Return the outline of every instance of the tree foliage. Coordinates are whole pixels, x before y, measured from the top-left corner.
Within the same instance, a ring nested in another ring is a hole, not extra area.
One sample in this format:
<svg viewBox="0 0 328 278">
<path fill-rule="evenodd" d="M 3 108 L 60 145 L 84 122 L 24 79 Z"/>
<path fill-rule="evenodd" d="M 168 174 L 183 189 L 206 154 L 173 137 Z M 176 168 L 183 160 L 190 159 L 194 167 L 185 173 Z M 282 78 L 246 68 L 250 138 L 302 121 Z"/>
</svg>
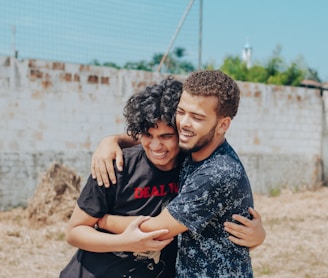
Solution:
<svg viewBox="0 0 328 278">
<path fill-rule="evenodd" d="M 264 64 L 256 63 L 251 67 L 247 69 L 246 63 L 241 60 L 238 56 L 230 56 L 226 57 L 220 69 L 227 74 L 236 80 L 260 83 L 293 86 L 299 86 L 304 79 L 310 79 L 319 82 L 321 82 L 319 77 L 317 71 L 306 66 L 303 57 L 299 57 L 289 64 L 287 64 L 281 55 L 282 48 L 278 45 L 273 51 L 271 56 Z"/>
<path fill-rule="evenodd" d="M 223 63 L 219 68 L 213 63 L 208 63 L 203 65 L 203 69 L 214 70 L 218 68 L 236 80 L 250 82 L 280 85 L 299 86 L 304 79 L 310 79 L 319 82 L 321 82 L 317 71 L 306 66 L 303 57 L 299 57 L 289 64 L 287 64 L 281 54 L 282 48 L 278 44 L 274 49 L 271 55 L 266 62 L 262 63 L 257 62 L 252 66 L 248 68 L 245 62 L 238 56 L 226 56 Z M 129 61 L 122 67 L 110 62 L 103 63 L 103 66 L 108 66 L 120 69 L 120 68 L 137 70 L 152 71 L 157 71 L 160 65 L 161 65 L 161 72 L 172 74 L 188 74 L 196 69 L 192 62 L 186 60 L 187 52 L 185 48 L 177 47 L 166 56 L 163 63 L 161 64 L 164 55 L 164 53 L 154 53 L 150 61 L 144 60 L 133 62 Z M 91 63 L 94 65 L 101 65 L 96 59 Z"/>
<path fill-rule="evenodd" d="M 190 62 L 185 60 L 184 58 L 187 54 L 185 53 L 187 53 L 185 48 L 177 47 L 170 53 L 166 56 L 162 65 L 161 66 L 161 72 L 169 73 L 174 74 L 187 74 L 195 70 L 195 69 L 194 65 Z M 150 63 L 154 70 L 157 70 L 165 54 L 161 53 L 156 53 L 153 57 Z"/>
<path fill-rule="evenodd" d="M 195 70 L 195 68 L 193 64 L 185 59 L 185 56 L 187 56 L 187 52 L 185 48 L 177 47 L 170 53 L 166 56 L 164 61 L 161 67 L 161 72 L 173 74 L 187 74 Z M 150 61 L 142 60 L 134 62 L 129 61 L 125 63 L 123 67 L 121 67 L 114 63 L 110 62 L 105 62 L 102 66 L 106 66 L 113 67 L 118 69 L 122 68 L 127 69 L 139 70 L 150 71 L 156 71 L 160 64 L 165 53 L 155 53 Z M 91 62 L 92 65 L 101 66 L 100 62 L 96 59 Z"/>
</svg>

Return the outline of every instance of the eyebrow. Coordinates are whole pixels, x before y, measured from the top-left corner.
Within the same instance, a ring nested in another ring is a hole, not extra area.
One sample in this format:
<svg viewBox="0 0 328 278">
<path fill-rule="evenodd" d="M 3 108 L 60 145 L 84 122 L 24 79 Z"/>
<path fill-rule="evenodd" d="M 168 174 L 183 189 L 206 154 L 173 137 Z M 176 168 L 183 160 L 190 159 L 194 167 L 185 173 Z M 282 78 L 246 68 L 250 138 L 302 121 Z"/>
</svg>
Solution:
<svg viewBox="0 0 328 278">
<path fill-rule="evenodd" d="M 190 114 L 198 116 L 204 118 L 206 118 L 206 115 L 197 113 L 198 112 L 189 112 Z M 186 111 L 182 108 L 178 106 L 177 109 L 178 111 L 180 109 L 181 110 L 185 112 Z"/>
<path fill-rule="evenodd" d="M 164 136 L 173 135 L 177 134 L 174 132 L 172 133 L 168 133 L 160 134 L 160 136 Z"/>
</svg>

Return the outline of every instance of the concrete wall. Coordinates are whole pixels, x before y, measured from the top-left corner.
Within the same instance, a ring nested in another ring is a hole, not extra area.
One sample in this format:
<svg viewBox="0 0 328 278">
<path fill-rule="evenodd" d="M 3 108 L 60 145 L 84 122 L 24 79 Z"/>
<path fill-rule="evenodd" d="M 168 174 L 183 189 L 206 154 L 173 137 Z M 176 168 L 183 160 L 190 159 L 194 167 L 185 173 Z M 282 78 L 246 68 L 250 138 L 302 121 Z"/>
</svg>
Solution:
<svg viewBox="0 0 328 278">
<path fill-rule="evenodd" d="M 254 191 L 259 192 L 267 192 L 273 189 L 284 187 L 295 189 L 313 188 L 323 182 L 323 129 L 325 124 L 323 120 L 328 114 L 323 109 L 323 100 L 319 91 L 297 87 L 275 86 L 239 82 L 242 95 L 239 113 L 233 122 L 233 126 L 228 135 L 229 140 L 236 148 L 241 155 L 253 185 Z M 326 164 L 328 163 L 326 154 Z"/>
<path fill-rule="evenodd" d="M 139 71 L 131 71 L 100 67 L 35 60 L 18 61 L 12 58 L 0 57 L 0 209 L 26 204 L 40 180 L 41 176 L 53 162 L 59 162 L 73 169 L 81 176 L 83 185 L 89 173 L 91 155 L 100 139 L 105 135 L 124 132 L 124 124 L 122 114 L 123 105 L 129 96 L 147 84 L 158 82 L 166 75 Z M 270 189 L 288 186 L 294 188 L 314 187 L 321 183 L 327 173 L 327 119 L 328 96 L 324 93 L 322 97 L 318 90 L 290 87 L 268 86 L 260 84 L 238 82 L 242 93 L 240 109 L 227 135 L 228 140 L 239 153 L 249 174 L 254 192 L 267 193 Z M 182 81 L 184 76 L 178 76 Z"/>
</svg>

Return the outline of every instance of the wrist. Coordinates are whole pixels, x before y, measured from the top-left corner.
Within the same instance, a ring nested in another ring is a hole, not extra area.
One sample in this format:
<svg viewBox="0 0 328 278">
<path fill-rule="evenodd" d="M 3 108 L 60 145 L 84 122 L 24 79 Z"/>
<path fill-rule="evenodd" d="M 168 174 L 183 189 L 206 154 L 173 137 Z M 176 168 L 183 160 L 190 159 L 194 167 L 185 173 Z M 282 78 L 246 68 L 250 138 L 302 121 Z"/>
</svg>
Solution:
<svg viewBox="0 0 328 278">
<path fill-rule="evenodd" d="M 97 224 L 100 229 L 107 230 L 107 224 L 106 226 L 107 220 L 108 215 L 104 215 L 102 218 L 98 219 L 98 220 Z"/>
</svg>

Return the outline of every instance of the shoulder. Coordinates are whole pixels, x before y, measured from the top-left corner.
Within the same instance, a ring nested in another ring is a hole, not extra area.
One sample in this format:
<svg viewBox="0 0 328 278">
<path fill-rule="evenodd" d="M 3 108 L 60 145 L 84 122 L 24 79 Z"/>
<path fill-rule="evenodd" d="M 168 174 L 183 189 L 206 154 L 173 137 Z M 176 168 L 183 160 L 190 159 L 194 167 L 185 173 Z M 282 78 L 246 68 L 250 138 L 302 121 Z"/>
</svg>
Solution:
<svg viewBox="0 0 328 278">
<path fill-rule="evenodd" d="M 141 172 L 148 171 L 151 167 L 147 161 L 147 157 L 144 150 L 141 145 L 137 145 L 129 148 L 123 149 L 123 159 L 124 163 L 122 172 L 118 170 L 117 169 L 115 163 L 114 164 L 116 173 L 118 178 L 130 177 L 132 175 L 140 175 Z"/>
<path fill-rule="evenodd" d="M 135 163 L 139 161 L 144 159 L 145 157 L 144 153 L 145 153 L 141 145 L 137 145 L 132 147 L 123 149 L 124 166 L 129 165 L 130 165 Z"/>
<path fill-rule="evenodd" d="M 128 148 L 124 148 L 123 151 L 124 158 L 125 157 L 139 155 L 139 154 L 144 152 L 144 151 L 141 145 L 136 145 Z"/>
<path fill-rule="evenodd" d="M 206 162 L 207 166 L 219 169 L 224 172 L 227 171 L 235 170 L 239 170 L 243 169 L 242 163 L 241 162 L 236 152 L 235 151 L 227 141 L 225 141 L 209 158 Z"/>
</svg>

